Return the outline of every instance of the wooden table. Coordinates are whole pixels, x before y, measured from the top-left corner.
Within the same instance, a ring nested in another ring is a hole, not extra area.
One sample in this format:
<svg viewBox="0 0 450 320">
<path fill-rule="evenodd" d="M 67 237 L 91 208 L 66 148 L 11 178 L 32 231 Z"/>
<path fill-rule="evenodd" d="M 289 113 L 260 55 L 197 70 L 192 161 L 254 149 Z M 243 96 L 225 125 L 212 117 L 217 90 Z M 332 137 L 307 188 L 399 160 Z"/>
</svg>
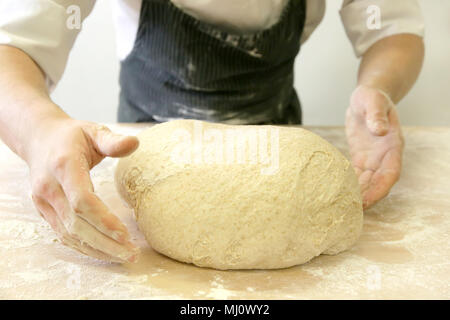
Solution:
<svg viewBox="0 0 450 320">
<path fill-rule="evenodd" d="M 404 129 L 406 144 L 402 177 L 389 196 L 365 213 L 364 232 L 357 245 L 350 250 L 335 256 L 320 256 L 304 265 L 282 270 L 262 271 L 219 271 L 201 268 L 177 262 L 156 253 L 147 246 L 134 221 L 131 210 L 125 208 L 114 189 L 113 178 L 115 160 L 108 158 L 91 172 L 97 193 L 129 227 L 134 240 L 144 249 L 138 264 L 113 265 L 85 257 L 59 243 L 55 234 L 36 212 L 31 202 L 27 166 L 0 142 L 0 298 L 75 299 L 137 298 L 236 299 L 358 298 L 363 299 L 394 298 L 450 298 L 450 128 L 408 127 Z M 310 129 L 325 138 L 347 154 L 343 127 L 315 127 Z M 113 129 L 123 133 L 135 134 L 143 127 L 138 125 L 109 125 Z"/>
</svg>

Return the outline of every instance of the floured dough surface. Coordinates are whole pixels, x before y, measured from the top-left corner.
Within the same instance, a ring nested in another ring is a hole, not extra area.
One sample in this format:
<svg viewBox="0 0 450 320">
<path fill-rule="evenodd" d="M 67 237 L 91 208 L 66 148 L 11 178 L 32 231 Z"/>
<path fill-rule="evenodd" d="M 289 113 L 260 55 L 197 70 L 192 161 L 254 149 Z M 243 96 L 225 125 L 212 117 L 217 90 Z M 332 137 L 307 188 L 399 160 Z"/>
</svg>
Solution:
<svg viewBox="0 0 450 320">
<path fill-rule="evenodd" d="M 362 205 L 357 179 L 349 161 L 333 146 L 318 136 L 302 128 L 267 126 L 234 126 L 209 123 L 193 120 L 177 120 L 153 126 L 139 134 L 140 145 L 137 151 L 119 161 L 116 171 L 116 185 L 122 197 L 134 209 L 138 224 L 151 246 L 157 251 L 174 259 L 204 267 L 220 269 L 265 269 L 282 268 L 304 263 L 321 254 L 336 254 L 351 247 L 359 237 L 362 227 L 363 216 Z"/>
</svg>

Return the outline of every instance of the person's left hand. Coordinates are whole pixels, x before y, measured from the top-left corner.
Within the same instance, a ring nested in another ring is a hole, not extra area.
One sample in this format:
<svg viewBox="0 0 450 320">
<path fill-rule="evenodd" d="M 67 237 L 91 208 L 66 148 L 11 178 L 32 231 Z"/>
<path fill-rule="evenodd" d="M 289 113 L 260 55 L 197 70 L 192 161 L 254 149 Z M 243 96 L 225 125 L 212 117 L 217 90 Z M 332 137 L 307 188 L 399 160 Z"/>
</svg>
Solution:
<svg viewBox="0 0 450 320">
<path fill-rule="evenodd" d="M 390 98 L 380 90 L 359 85 L 355 90 L 352 95 L 349 107 L 346 114 L 346 131 L 353 166 L 357 174 L 362 193 L 364 209 L 368 208 L 387 195 L 400 176 L 404 141 L 398 117 L 395 106 Z"/>
</svg>

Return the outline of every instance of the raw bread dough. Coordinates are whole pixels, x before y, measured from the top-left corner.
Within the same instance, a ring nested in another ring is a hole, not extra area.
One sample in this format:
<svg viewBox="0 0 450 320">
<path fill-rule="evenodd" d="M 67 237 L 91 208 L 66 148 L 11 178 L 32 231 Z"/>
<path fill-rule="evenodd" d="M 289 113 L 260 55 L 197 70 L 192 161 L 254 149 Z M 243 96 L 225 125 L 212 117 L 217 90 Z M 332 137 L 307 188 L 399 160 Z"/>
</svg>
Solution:
<svg viewBox="0 0 450 320">
<path fill-rule="evenodd" d="M 119 161 L 116 173 L 116 185 L 121 196 L 134 209 L 138 224 L 151 246 L 157 251 L 174 259 L 204 267 L 220 269 L 267 269 L 288 267 L 304 263 L 321 254 L 336 254 L 351 247 L 360 235 L 363 218 L 362 203 L 356 176 L 348 160 L 333 146 L 315 134 L 300 128 L 272 126 L 234 126 L 190 120 L 176 120 L 151 127 L 139 134 L 140 145 L 137 151 Z"/>
</svg>

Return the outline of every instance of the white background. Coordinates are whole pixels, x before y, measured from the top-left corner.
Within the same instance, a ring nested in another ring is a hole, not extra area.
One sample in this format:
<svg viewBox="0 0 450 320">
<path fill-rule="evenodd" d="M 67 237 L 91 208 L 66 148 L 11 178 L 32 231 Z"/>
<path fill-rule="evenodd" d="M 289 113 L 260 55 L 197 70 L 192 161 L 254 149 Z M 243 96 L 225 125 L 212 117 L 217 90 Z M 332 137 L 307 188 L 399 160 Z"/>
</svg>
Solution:
<svg viewBox="0 0 450 320">
<path fill-rule="evenodd" d="M 112 21 L 111 0 L 98 0 L 94 11 L 85 22 L 81 33 L 72 51 L 64 77 L 52 95 L 55 101 L 74 118 L 102 122 L 116 122 L 119 88 L 118 83 L 119 63 L 116 57 L 114 28 Z M 342 125 L 349 97 L 355 85 L 358 63 L 343 29 L 338 12 L 342 1 L 328 0 L 325 18 L 322 23 L 302 48 L 301 53 L 296 62 L 296 80 L 295 84 L 302 102 L 305 125 Z M 426 33 L 425 37 L 426 53 L 425 64 L 419 79 L 412 91 L 398 106 L 402 125 L 450 125 L 450 0 L 420 0 L 426 23 Z"/>
</svg>

